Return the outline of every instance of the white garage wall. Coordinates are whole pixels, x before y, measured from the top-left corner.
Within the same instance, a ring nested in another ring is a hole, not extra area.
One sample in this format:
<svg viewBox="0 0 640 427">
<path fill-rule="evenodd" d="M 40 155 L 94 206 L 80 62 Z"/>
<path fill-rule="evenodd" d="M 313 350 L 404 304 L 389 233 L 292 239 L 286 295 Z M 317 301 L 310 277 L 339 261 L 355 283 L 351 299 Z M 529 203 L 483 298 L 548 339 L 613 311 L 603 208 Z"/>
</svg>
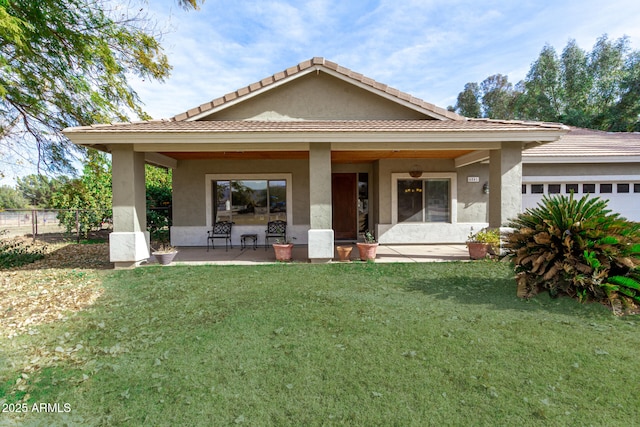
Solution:
<svg viewBox="0 0 640 427">
<path fill-rule="evenodd" d="M 549 192 L 560 186 L 560 194 L 568 195 L 567 183 L 577 185 L 578 189 L 574 196 L 581 197 L 586 194 L 584 184 L 593 185 L 594 192 L 589 194 L 594 197 L 598 197 L 608 201 L 608 208 L 628 219 L 634 221 L 640 221 L 640 175 L 597 175 L 593 176 L 529 176 L 523 177 L 522 210 L 535 207 L 542 199 L 544 195 L 554 195 Z M 603 192 L 610 186 L 612 193 Z M 627 185 L 628 192 L 621 192 Z M 533 193 L 541 189 L 543 193 Z"/>
</svg>

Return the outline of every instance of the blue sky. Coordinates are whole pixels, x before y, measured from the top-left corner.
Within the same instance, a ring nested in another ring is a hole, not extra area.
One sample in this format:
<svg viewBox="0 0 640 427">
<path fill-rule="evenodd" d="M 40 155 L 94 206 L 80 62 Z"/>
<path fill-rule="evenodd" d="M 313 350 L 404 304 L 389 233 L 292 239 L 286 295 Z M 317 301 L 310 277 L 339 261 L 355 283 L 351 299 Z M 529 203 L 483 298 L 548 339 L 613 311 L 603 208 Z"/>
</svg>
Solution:
<svg viewBox="0 0 640 427">
<path fill-rule="evenodd" d="M 374 79 L 444 108 L 455 103 L 457 95 L 468 82 L 479 82 L 496 73 L 507 74 L 512 83 L 522 80 L 546 43 L 554 46 L 559 53 L 573 37 L 584 50 L 591 51 L 596 39 L 606 33 L 611 40 L 627 35 L 634 50 L 640 50 L 640 0 L 482 0 L 308 0 L 206 0 L 199 11 L 184 11 L 172 0 L 112 0 L 140 8 L 157 22 L 157 29 L 163 32 L 162 43 L 173 67 L 172 75 L 163 83 L 131 78 L 131 83 L 145 105 L 145 110 L 154 118 L 168 118 L 264 78 L 316 56 L 321 56 Z M 15 177 L 36 172 L 25 164 L 9 167 L 7 161 L 0 158 L 0 167 L 7 175 L 0 183 L 12 185 Z"/>
<path fill-rule="evenodd" d="M 473 0 L 390 0 L 368 1 L 330 0 L 291 1 L 283 0 L 206 0 L 199 11 L 183 11 L 174 0 L 148 0 L 144 7 L 165 33 L 162 42 L 173 68 L 172 75 L 163 83 L 132 80 L 132 84 L 145 104 L 145 109 L 155 118 L 168 118 L 316 56 L 321 56 L 389 85 L 442 107 L 455 104 L 456 97 L 467 82 L 480 82 L 495 73 L 507 74 L 513 84 L 523 78 L 545 44 L 550 44 L 560 53 L 570 39 L 575 39 L 581 48 L 591 50 L 597 38 L 607 33 L 611 40 L 627 35 L 634 50 L 640 49 L 640 1 L 622 0 L 481 1 Z"/>
</svg>

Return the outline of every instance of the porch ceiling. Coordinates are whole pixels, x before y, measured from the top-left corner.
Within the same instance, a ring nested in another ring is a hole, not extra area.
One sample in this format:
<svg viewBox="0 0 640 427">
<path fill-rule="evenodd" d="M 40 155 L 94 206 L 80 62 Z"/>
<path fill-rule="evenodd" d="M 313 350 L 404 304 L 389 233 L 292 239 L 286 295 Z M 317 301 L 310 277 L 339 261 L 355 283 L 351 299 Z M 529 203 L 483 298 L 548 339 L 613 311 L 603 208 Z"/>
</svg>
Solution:
<svg viewBox="0 0 640 427">
<path fill-rule="evenodd" d="M 382 159 L 454 159 L 472 152 L 471 150 L 376 150 L 366 151 L 359 150 L 355 151 L 332 151 L 331 156 L 333 163 L 355 163 L 370 162 Z M 224 152 L 162 152 L 159 153 L 176 160 L 193 160 L 216 159 L 243 160 L 304 160 L 309 158 L 309 151 L 228 151 Z"/>
</svg>

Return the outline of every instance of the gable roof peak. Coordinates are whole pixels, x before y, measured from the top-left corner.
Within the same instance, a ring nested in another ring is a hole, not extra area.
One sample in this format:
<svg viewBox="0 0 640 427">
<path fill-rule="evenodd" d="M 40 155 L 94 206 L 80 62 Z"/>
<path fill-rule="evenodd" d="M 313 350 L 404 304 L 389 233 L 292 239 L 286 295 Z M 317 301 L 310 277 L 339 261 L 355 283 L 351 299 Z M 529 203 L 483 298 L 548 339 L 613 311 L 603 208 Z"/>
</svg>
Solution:
<svg viewBox="0 0 640 427">
<path fill-rule="evenodd" d="M 296 65 L 230 93 L 175 116 L 170 120 L 181 121 L 192 121 L 239 102 L 243 99 L 270 89 L 283 83 L 314 71 L 323 71 L 375 93 L 418 110 L 436 119 L 445 120 L 466 120 L 465 117 L 414 97 L 409 94 L 383 84 L 322 57 L 314 57 Z"/>
</svg>

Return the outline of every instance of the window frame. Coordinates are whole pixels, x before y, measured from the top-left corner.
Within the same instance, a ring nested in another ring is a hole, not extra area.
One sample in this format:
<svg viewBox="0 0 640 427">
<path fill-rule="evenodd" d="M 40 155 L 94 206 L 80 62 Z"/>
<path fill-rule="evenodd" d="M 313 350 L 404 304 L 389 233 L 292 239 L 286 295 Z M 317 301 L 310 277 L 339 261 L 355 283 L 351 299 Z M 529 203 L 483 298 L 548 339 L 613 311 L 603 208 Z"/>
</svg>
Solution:
<svg viewBox="0 0 640 427">
<path fill-rule="evenodd" d="M 550 183 L 548 184 L 547 185 L 547 190 L 546 194 L 561 194 L 562 189 L 562 185 L 560 184 L 554 183 Z M 554 191 L 551 190 L 553 189 Z"/>
<path fill-rule="evenodd" d="M 598 188 L 598 194 L 613 194 L 614 184 L 612 183 L 608 183 L 604 182 L 606 183 L 599 183 Z"/>
<path fill-rule="evenodd" d="M 253 174 L 242 174 L 232 173 L 230 174 L 205 174 L 205 181 L 206 225 L 210 228 L 213 224 L 213 182 L 220 181 L 255 180 L 280 180 L 286 182 L 286 198 L 287 210 L 286 215 L 288 224 L 293 224 L 293 203 L 294 205 L 292 190 L 292 173 L 275 173 Z"/>
<path fill-rule="evenodd" d="M 413 178 L 407 173 L 391 173 L 391 204 L 392 224 L 420 225 L 445 224 L 457 224 L 457 173 L 425 173 L 419 178 Z M 424 181 L 431 179 L 449 179 L 449 221 L 443 222 L 427 222 L 423 221 L 419 222 L 398 222 L 398 180 L 417 180 Z"/>
<path fill-rule="evenodd" d="M 622 182 L 623 183 L 617 183 L 615 188 L 616 190 L 616 194 L 629 194 L 631 191 L 631 187 L 630 183 L 626 183 Z M 625 185 L 626 187 L 626 192 L 625 189 Z"/>
<path fill-rule="evenodd" d="M 597 187 L 596 182 L 584 182 L 586 183 L 582 183 L 582 194 L 598 194 L 597 191 Z"/>
<path fill-rule="evenodd" d="M 541 183 L 535 183 L 531 184 L 531 194 L 545 194 L 545 185 Z"/>
<path fill-rule="evenodd" d="M 565 189 L 564 194 L 570 194 L 573 192 L 574 196 L 575 195 L 579 194 L 580 188 L 579 183 L 572 182 L 570 183 L 564 183 L 564 185 Z M 575 191 L 572 187 L 570 190 L 569 186 L 575 186 Z"/>
</svg>

